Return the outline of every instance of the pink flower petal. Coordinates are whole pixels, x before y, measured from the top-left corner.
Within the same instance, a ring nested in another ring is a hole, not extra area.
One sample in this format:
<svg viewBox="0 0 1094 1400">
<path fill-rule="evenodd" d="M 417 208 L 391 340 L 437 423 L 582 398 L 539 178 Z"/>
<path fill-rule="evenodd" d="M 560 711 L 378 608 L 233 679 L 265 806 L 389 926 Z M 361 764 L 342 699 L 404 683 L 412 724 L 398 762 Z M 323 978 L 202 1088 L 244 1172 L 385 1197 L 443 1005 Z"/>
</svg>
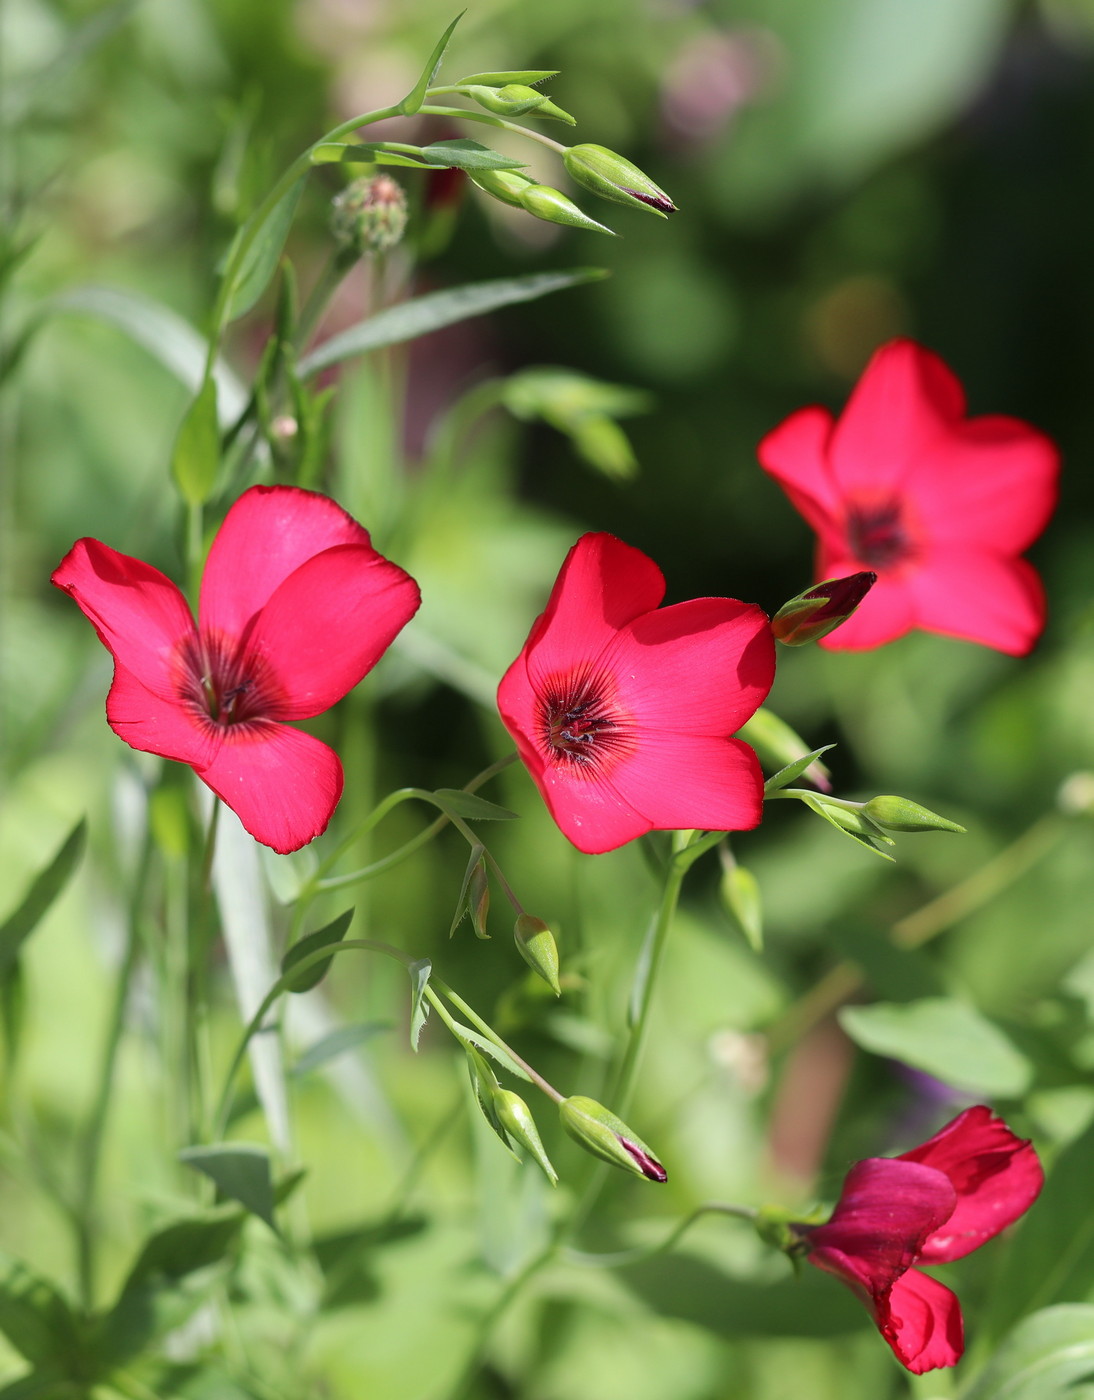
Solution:
<svg viewBox="0 0 1094 1400">
<path fill-rule="evenodd" d="M 300 848 L 325 830 L 341 796 L 343 781 L 342 767 L 335 753 L 319 740 L 299 730 L 277 723 L 259 721 L 226 729 L 224 741 L 213 763 L 198 775 L 236 813 L 246 830 L 258 841 L 283 854 Z"/>
<path fill-rule="evenodd" d="M 929 1140 L 901 1155 L 901 1160 L 919 1163 L 946 1173 L 957 1193 L 957 1206 L 944 1225 L 929 1236 L 920 1250 L 920 1260 L 925 1263 L 944 1263 L 963 1257 L 1021 1216 L 1037 1198 L 1045 1177 L 1032 1143 L 1019 1138 L 983 1104 L 964 1111 Z"/>
<path fill-rule="evenodd" d="M 952 542 L 958 548 L 977 547 L 999 554 L 1022 552 L 1041 534 L 1056 507 L 1059 458 L 1055 445 L 1042 433 L 1019 420 L 1001 416 L 986 416 L 951 425 L 917 464 L 904 486 L 931 538 L 940 545 Z"/>
<path fill-rule="evenodd" d="M 114 679 L 107 698 L 106 709 L 108 722 L 116 734 L 133 748 L 189 764 L 197 769 L 206 768 L 214 760 L 222 742 L 221 731 L 210 721 L 202 722 L 197 714 L 178 699 L 164 700 L 152 692 L 119 663 L 115 663 Z"/>
<path fill-rule="evenodd" d="M 768 620 L 759 607 L 724 598 L 708 598 L 689 601 L 641 615 L 619 632 L 600 660 L 616 681 L 620 702 L 634 717 L 644 736 L 708 735 L 724 739 L 742 725 L 764 701 L 773 683 L 775 668 L 774 641 Z"/>
<path fill-rule="evenodd" d="M 258 616 L 247 644 L 247 653 L 262 658 L 262 666 L 284 698 L 269 711 L 271 719 L 294 720 L 316 716 L 337 702 L 370 670 L 420 605 L 419 587 L 409 575 L 365 544 L 332 547 L 306 561 L 280 584 Z"/>
<path fill-rule="evenodd" d="M 598 775 L 588 776 L 573 766 L 547 765 L 536 780 L 548 809 L 563 834 L 578 849 L 587 854 L 604 854 L 649 832 L 654 824 L 632 806 L 610 778 Z"/>
<path fill-rule="evenodd" d="M 195 631 L 191 613 L 180 590 L 162 572 L 139 560 L 120 553 L 92 538 L 79 539 L 51 576 L 51 582 L 69 594 L 92 623 L 101 641 L 125 669 L 156 696 L 169 701 L 177 697 L 178 655 L 184 643 Z"/>
<path fill-rule="evenodd" d="M 289 575 L 315 555 L 339 545 L 370 545 L 368 532 L 331 499 L 320 494 L 286 486 L 255 486 L 243 493 L 227 513 L 209 552 L 202 583 L 199 610 L 200 629 L 214 631 L 234 640 L 243 639 L 247 625 Z"/>
<path fill-rule="evenodd" d="M 878 349 L 861 376 L 832 435 L 829 456 L 833 476 L 843 494 L 897 487 L 917 472 L 922 461 L 932 452 L 938 439 L 964 417 L 965 396 L 958 380 L 937 355 L 909 340 L 896 340 Z"/>
<path fill-rule="evenodd" d="M 879 1329 L 898 1359 L 909 1371 L 918 1374 L 941 1367 L 953 1366 L 960 1360 L 964 1349 L 963 1321 L 958 1298 L 934 1278 L 911 1268 L 895 1281 L 886 1298 L 878 1300 L 875 1311 Z"/>
<path fill-rule="evenodd" d="M 560 672 L 570 673 L 583 662 L 594 663 L 619 630 L 641 614 L 658 608 L 666 589 L 661 571 L 648 556 L 607 533 L 589 533 L 577 541 L 565 559 L 544 612 L 534 625 L 525 646 L 531 680 L 538 687 Z"/>
<path fill-rule="evenodd" d="M 879 573 L 877 581 L 851 617 L 817 643 L 821 648 L 834 651 L 871 649 L 897 639 L 917 625 L 918 620 L 909 585 L 904 571 L 900 574 Z M 818 577 L 839 577 L 855 571 L 859 566 L 850 564 L 846 557 L 829 568 L 831 561 L 825 560 L 818 569 Z"/>
<path fill-rule="evenodd" d="M 763 808 L 763 777 L 757 757 L 747 744 L 737 739 L 666 733 L 644 733 L 636 752 L 612 767 L 606 778 L 625 803 L 645 817 L 648 829 L 748 830 L 760 824 Z"/>
<path fill-rule="evenodd" d="M 953 553 L 934 551 L 918 568 L 908 574 L 906 586 L 914 611 L 915 625 L 930 631 L 976 641 L 1016 657 L 1029 653 L 1043 628 L 1045 613 L 1044 591 L 1037 573 L 1025 559 L 1005 558 L 971 549 Z"/>
<path fill-rule="evenodd" d="M 793 413 L 762 440 L 757 449 L 758 458 L 764 469 L 779 482 L 794 506 L 808 523 L 820 534 L 835 531 L 843 510 L 842 497 L 835 484 L 828 463 L 828 447 L 833 427 L 833 418 L 829 411 L 818 406 L 811 406 Z"/>
<path fill-rule="evenodd" d="M 946 1222 L 956 1207 L 957 1193 L 946 1175 L 935 1168 L 895 1158 L 873 1158 L 857 1162 L 848 1172 L 836 1207 L 828 1223 L 801 1231 L 810 1246 L 809 1262 L 841 1278 L 858 1292 L 876 1300 L 917 1260 L 922 1243 Z"/>
</svg>

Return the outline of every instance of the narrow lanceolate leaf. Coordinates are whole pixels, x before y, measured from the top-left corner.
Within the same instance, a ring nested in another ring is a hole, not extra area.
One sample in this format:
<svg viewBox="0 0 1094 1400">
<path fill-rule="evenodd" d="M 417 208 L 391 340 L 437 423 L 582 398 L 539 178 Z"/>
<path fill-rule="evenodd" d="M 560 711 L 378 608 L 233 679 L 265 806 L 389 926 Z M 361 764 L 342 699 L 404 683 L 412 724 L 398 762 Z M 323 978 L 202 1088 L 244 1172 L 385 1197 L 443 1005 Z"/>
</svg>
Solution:
<svg viewBox="0 0 1094 1400">
<path fill-rule="evenodd" d="M 0 1331 L 15 1350 L 32 1364 L 40 1365 L 58 1361 L 72 1363 L 80 1349 L 80 1335 L 77 1320 L 61 1293 L 46 1279 L 34 1273 L 18 1260 L 0 1252 Z"/>
<path fill-rule="evenodd" d="M 963 1392 L 963 1400 L 1065 1400 L 1090 1394 L 1089 1380 L 1094 1374 L 1094 1307 L 1087 1304 L 1070 1304 L 1047 1308 L 1026 1318 L 1012 1331 L 969 1390 Z"/>
<path fill-rule="evenodd" d="M 460 138 L 436 142 L 421 149 L 421 157 L 432 166 L 469 170 L 504 170 L 524 168 L 526 163 L 495 151 L 472 139 Z"/>
<path fill-rule="evenodd" d="M 412 985 L 412 997 L 410 1035 L 412 1049 L 418 1051 L 420 1036 L 428 1015 L 428 1004 L 425 1000 L 425 990 L 431 974 L 431 960 L 421 959 L 411 963 L 408 969 Z"/>
<path fill-rule="evenodd" d="M 354 164 L 377 164 L 424 169 L 436 168 L 435 164 L 416 158 L 408 153 L 387 150 L 380 144 L 353 142 L 347 143 L 330 142 L 312 147 L 310 159 L 313 164 L 343 163 Z"/>
<path fill-rule="evenodd" d="M 477 85 L 497 87 L 502 87 L 512 84 L 532 86 L 558 75 L 559 70 L 513 70 L 509 71 L 490 72 L 473 74 L 459 79 L 455 85 L 460 87 Z"/>
<path fill-rule="evenodd" d="M 411 340 L 462 320 L 486 314 L 506 306 L 531 301 L 548 294 L 600 279 L 607 275 L 603 269 L 579 268 L 568 271 L 543 273 L 470 284 L 417 297 L 383 311 L 329 339 L 300 361 L 298 371 L 304 379 L 338 362 L 394 344 Z"/>
<path fill-rule="evenodd" d="M 453 33 L 465 11 L 461 11 L 449 25 L 435 47 L 415 86 L 399 104 L 399 112 L 405 116 L 413 115 L 419 111 L 424 102 L 427 91 L 434 83 Z"/>
<path fill-rule="evenodd" d="M 836 746 L 830 743 L 815 750 L 788 764 L 777 772 L 764 783 L 764 794 L 766 795 L 785 787 L 803 775 L 810 766 L 822 755 Z"/>
<path fill-rule="evenodd" d="M 296 973 L 292 971 L 301 961 L 323 948 L 339 943 L 344 937 L 354 916 L 352 907 L 323 928 L 304 937 L 287 950 L 281 962 L 281 971 L 286 990 L 293 993 L 301 993 L 312 989 L 322 980 L 330 966 L 332 958 L 318 960 Z"/>
<path fill-rule="evenodd" d="M 517 814 L 494 803 L 462 790 L 443 788 L 435 791 L 432 795 L 441 809 L 447 814 L 456 816 L 465 820 L 508 820 L 517 818 Z"/>
<path fill-rule="evenodd" d="M 0 981 L 14 968 L 22 945 L 36 927 L 69 881 L 82 855 L 86 837 L 86 819 L 81 819 L 69 834 L 49 864 L 33 881 L 20 903 L 0 927 Z"/>
<path fill-rule="evenodd" d="M 220 437 L 217 413 L 217 395 L 215 378 L 210 377 L 204 383 L 186 413 L 180 426 L 172 459 L 172 473 L 186 504 L 194 506 L 203 504 L 212 494 L 220 461 Z"/>
<path fill-rule="evenodd" d="M 465 1044 L 465 1050 L 469 1044 L 488 1056 L 510 1073 L 526 1082 L 532 1082 L 527 1072 L 502 1048 L 477 1031 L 458 1021 L 454 1021 L 459 1037 Z"/>
<path fill-rule="evenodd" d="M 721 883 L 721 895 L 727 910 L 740 929 L 752 950 L 758 953 L 763 950 L 763 925 L 761 892 L 755 876 L 745 867 L 735 864 L 724 872 Z"/>
<path fill-rule="evenodd" d="M 274 1196 L 269 1155 L 265 1148 L 246 1144 L 227 1143 L 182 1149 L 178 1158 L 213 1181 L 221 1195 L 236 1202 L 263 1220 L 276 1231 L 277 1227 L 273 1216 Z"/>
<path fill-rule="evenodd" d="M 231 287 L 224 318 L 226 324 L 244 315 L 255 305 L 274 275 L 304 186 L 304 178 L 300 178 L 264 216 L 254 216 L 239 232 L 229 252 L 224 275 L 230 279 Z M 241 257 L 238 252 L 257 218 L 257 229 Z"/>
<path fill-rule="evenodd" d="M 292 1077 L 303 1077 L 352 1049 L 356 1048 L 378 1035 L 394 1029 L 394 1023 L 390 1022 L 354 1023 L 334 1029 L 309 1046 L 301 1055 L 291 1070 Z"/>
</svg>

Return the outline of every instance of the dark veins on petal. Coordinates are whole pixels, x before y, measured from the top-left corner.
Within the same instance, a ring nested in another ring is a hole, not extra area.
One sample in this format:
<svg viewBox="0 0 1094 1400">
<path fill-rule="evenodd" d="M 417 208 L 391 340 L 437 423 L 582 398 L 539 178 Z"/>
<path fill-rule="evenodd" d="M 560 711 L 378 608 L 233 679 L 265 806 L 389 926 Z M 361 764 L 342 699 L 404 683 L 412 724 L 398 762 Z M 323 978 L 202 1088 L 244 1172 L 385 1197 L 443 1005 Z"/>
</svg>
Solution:
<svg viewBox="0 0 1094 1400">
<path fill-rule="evenodd" d="M 610 684 L 605 677 L 574 675 L 549 682 L 537 701 L 540 737 L 545 756 L 553 760 L 595 769 L 611 756 L 632 748 L 629 723 L 610 699 Z"/>
<path fill-rule="evenodd" d="M 203 633 L 200 637 L 188 638 L 180 652 L 178 683 L 181 700 L 199 719 L 222 729 L 272 717 L 279 699 L 279 692 L 261 659 L 237 644 L 214 634 Z"/>
<path fill-rule="evenodd" d="M 912 553 L 912 545 L 902 515 L 900 501 L 892 500 L 868 505 L 850 505 L 847 517 L 847 534 L 849 547 L 856 558 L 869 565 L 882 568 L 900 562 Z"/>
</svg>

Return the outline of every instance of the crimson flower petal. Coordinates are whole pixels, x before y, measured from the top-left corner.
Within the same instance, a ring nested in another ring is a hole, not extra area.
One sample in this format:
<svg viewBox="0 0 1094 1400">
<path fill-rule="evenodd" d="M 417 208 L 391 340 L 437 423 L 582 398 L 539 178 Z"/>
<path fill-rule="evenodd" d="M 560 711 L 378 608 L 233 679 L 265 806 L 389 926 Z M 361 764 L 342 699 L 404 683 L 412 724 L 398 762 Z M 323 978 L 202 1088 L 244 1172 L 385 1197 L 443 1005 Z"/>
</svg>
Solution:
<svg viewBox="0 0 1094 1400">
<path fill-rule="evenodd" d="M 298 849 L 325 831 L 343 790 L 343 772 L 338 758 L 327 745 L 302 731 L 271 721 L 257 721 L 228 728 L 217 756 L 211 765 L 198 773 L 202 780 L 236 813 L 247 832 L 282 855 Z"/>
<path fill-rule="evenodd" d="M 906 587 L 914 609 L 916 625 L 927 630 L 979 642 L 1011 655 L 1020 656 L 1029 653 L 1044 625 L 1045 603 L 1043 586 L 1034 568 L 1023 558 L 1005 558 L 970 548 L 957 553 L 932 552 L 929 562 L 908 576 Z M 842 628 L 830 635 L 839 638 Z"/>
<path fill-rule="evenodd" d="M 837 523 L 842 514 L 842 496 L 835 483 L 828 462 L 827 452 L 834 421 L 830 412 L 818 405 L 796 411 L 763 439 L 756 450 L 763 468 L 780 483 L 794 506 L 813 529 L 823 535 L 838 528 Z"/>
<path fill-rule="evenodd" d="M 686 735 L 727 736 L 739 728 L 765 700 L 773 682 L 775 670 L 774 642 L 767 616 L 758 607 L 725 598 L 702 598 L 645 613 L 620 631 L 600 659 L 618 680 L 620 702 L 643 728 L 659 736 Z"/>
<path fill-rule="evenodd" d="M 166 700 L 154 694 L 120 663 L 115 663 L 114 679 L 107 698 L 106 710 L 108 722 L 116 734 L 133 748 L 189 764 L 200 770 L 212 763 L 221 745 L 221 731 L 177 698 Z"/>
<path fill-rule="evenodd" d="M 911 1268 L 895 1281 L 888 1294 L 875 1303 L 875 1314 L 879 1329 L 902 1365 L 915 1374 L 956 1364 L 964 1350 L 963 1321 L 958 1298 L 936 1279 Z"/>
<path fill-rule="evenodd" d="M 178 661 L 181 648 L 195 632 L 192 616 L 182 592 L 158 569 L 89 538 L 79 539 L 51 576 L 51 581 L 75 600 L 117 662 L 158 698 L 169 701 L 178 694 Z"/>
<path fill-rule="evenodd" d="M 199 618 L 200 628 L 241 640 L 253 616 L 268 603 L 276 589 L 307 560 L 327 549 L 343 545 L 370 546 L 369 533 L 331 499 L 319 494 L 289 486 L 254 486 L 242 494 L 228 512 L 210 548 L 201 586 Z"/>
<path fill-rule="evenodd" d="M 763 777 L 757 757 L 747 743 L 731 738 L 655 732 L 643 739 L 640 751 L 620 762 L 610 773 L 610 782 L 616 793 L 636 811 L 647 815 L 647 829 L 747 830 L 759 825 L 763 810 Z"/>
<path fill-rule="evenodd" d="M 937 355 L 912 341 L 901 339 L 886 344 L 874 355 L 855 388 L 832 435 L 828 459 L 837 485 L 845 492 L 900 486 L 907 476 L 916 474 L 922 461 L 932 453 L 938 441 L 964 416 L 965 397 L 959 381 Z"/>
<path fill-rule="evenodd" d="M 570 671 L 581 662 L 595 662 L 620 629 L 642 614 L 658 608 L 666 587 L 660 569 L 648 556 L 606 532 L 586 534 L 571 548 L 562 566 L 546 608 L 534 626 L 525 647 L 531 680 L 537 686 L 559 671 Z"/>
<path fill-rule="evenodd" d="M 926 1239 L 919 1252 L 923 1263 L 944 1263 L 963 1257 L 1015 1221 L 1035 1201 L 1042 1187 L 1045 1176 L 1031 1142 L 1019 1138 L 985 1106 L 979 1105 L 966 1110 L 926 1142 L 901 1155 L 901 1160 L 927 1165 L 946 1174 L 957 1193 L 957 1205 L 945 1224 Z"/>
<path fill-rule="evenodd" d="M 281 694 L 269 712 L 271 718 L 286 720 L 307 718 L 319 714 L 337 702 L 368 673 L 421 603 L 418 586 L 410 576 L 367 545 L 343 545 L 325 550 L 298 567 L 279 585 L 257 618 L 247 644 L 247 655 L 261 658 L 261 663 Z"/>
<path fill-rule="evenodd" d="M 809 1261 L 842 1279 L 858 1292 L 876 1301 L 916 1260 L 923 1242 L 949 1219 L 957 1203 L 957 1192 L 945 1173 L 933 1167 L 897 1158 L 873 1158 L 857 1162 L 848 1172 L 836 1207 L 828 1223 L 801 1231 L 810 1246 Z"/>
</svg>

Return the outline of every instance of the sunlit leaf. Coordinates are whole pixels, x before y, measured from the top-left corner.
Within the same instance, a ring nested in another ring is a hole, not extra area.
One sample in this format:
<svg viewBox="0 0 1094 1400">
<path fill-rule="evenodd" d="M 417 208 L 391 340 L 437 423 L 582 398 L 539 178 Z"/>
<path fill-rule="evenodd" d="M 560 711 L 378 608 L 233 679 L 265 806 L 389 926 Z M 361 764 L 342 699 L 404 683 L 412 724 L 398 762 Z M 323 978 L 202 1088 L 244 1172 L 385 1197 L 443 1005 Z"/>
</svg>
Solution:
<svg viewBox="0 0 1094 1400">
<path fill-rule="evenodd" d="M 34 930 L 67 884 L 82 856 L 86 837 L 86 820 L 81 818 L 69 834 L 49 864 L 35 878 L 20 903 L 0 926 L 0 979 L 4 979 L 14 966 L 22 945 Z"/>
<path fill-rule="evenodd" d="M 411 1049 L 418 1050 L 421 1033 L 427 1019 L 429 1007 L 425 999 L 425 990 L 430 978 L 432 967 L 430 959 L 420 959 L 410 964 L 408 970 L 412 985 L 412 996 L 410 1030 Z"/>
<path fill-rule="evenodd" d="M 447 168 L 456 168 L 469 171 L 523 169 L 526 163 L 495 151 L 468 137 L 435 142 L 421 149 L 421 157 L 432 166 Z"/>
<path fill-rule="evenodd" d="M 418 112 L 423 104 L 427 91 L 434 83 L 453 33 L 465 11 L 461 11 L 448 26 L 432 52 L 415 86 L 398 105 L 400 113 L 405 116 L 413 115 Z"/>
<path fill-rule="evenodd" d="M 814 750 L 782 768 L 768 779 L 764 785 L 764 794 L 766 795 L 788 786 L 797 779 L 822 755 L 835 747 L 833 743 Z"/>
</svg>

